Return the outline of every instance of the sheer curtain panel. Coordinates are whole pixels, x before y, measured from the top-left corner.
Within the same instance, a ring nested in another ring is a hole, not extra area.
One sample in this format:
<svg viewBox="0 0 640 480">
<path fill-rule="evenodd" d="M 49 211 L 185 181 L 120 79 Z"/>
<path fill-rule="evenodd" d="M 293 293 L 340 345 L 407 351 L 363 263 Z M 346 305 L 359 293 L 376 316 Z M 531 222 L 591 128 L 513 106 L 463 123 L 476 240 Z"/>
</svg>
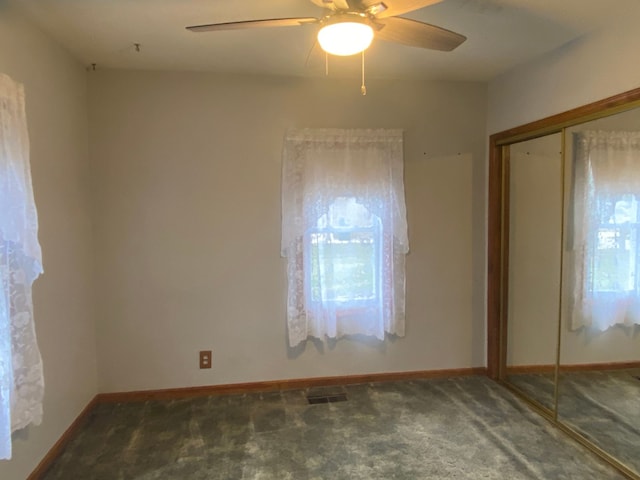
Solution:
<svg viewBox="0 0 640 480">
<path fill-rule="evenodd" d="M 33 196 L 29 160 L 29 148 L 23 87 L 7 76 L 0 74 L 0 459 L 11 459 L 11 433 L 32 423 L 39 424 L 42 418 L 42 402 L 44 386 L 41 356 L 37 345 L 33 317 L 31 291 L 33 282 L 42 272 L 41 252 L 37 237 L 37 215 Z"/>
<path fill-rule="evenodd" d="M 640 221 L 638 203 L 640 199 L 640 133 L 619 131 L 584 131 L 574 134 L 574 178 L 571 235 L 573 244 L 568 256 L 573 264 L 570 269 L 570 316 L 572 329 L 588 327 L 603 331 L 615 325 L 629 325 L 640 323 Z"/>
<path fill-rule="evenodd" d="M 405 304 L 405 256 L 409 249 L 403 177 L 403 134 L 401 130 L 329 129 L 303 129 L 288 131 L 284 139 L 282 174 L 282 232 L 281 255 L 287 258 L 288 293 L 287 312 L 289 345 L 293 348 L 311 336 L 321 339 L 340 337 L 346 335 L 368 335 L 383 340 L 386 333 L 404 336 Z"/>
</svg>

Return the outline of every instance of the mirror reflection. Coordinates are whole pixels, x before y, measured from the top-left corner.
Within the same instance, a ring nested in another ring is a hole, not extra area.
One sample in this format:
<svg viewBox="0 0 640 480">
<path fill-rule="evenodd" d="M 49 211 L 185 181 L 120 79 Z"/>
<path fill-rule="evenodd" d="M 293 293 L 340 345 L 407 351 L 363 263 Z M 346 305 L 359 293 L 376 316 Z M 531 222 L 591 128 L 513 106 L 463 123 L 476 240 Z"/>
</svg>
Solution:
<svg viewBox="0 0 640 480">
<path fill-rule="evenodd" d="M 563 292 L 563 322 L 561 334 L 558 419 L 635 471 L 640 474 L 640 457 L 637 452 L 640 441 L 640 138 L 640 110 L 633 110 L 575 126 L 566 130 L 565 139 L 566 193 Z"/>
<path fill-rule="evenodd" d="M 558 133 L 510 145 L 509 149 L 508 188 L 509 203 L 508 216 L 508 313 L 506 374 L 508 382 L 549 410 L 554 409 L 555 389 L 555 367 L 557 354 L 560 302 L 562 207 L 562 136 Z"/>
<path fill-rule="evenodd" d="M 497 376 L 511 388 L 527 398 L 539 411 L 631 478 L 640 480 L 640 282 L 640 88 L 584 107 L 492 136 L 490 174 L 490 224 L 498 227 L 490 236 L 489 258 L 493 267 L 489 275 L 491 300 L 498 298 L 500 309 L 493 303 L 488 311 L 499 327 L 498 344 L 490 340 L 499 361 Z"/>
</svg>

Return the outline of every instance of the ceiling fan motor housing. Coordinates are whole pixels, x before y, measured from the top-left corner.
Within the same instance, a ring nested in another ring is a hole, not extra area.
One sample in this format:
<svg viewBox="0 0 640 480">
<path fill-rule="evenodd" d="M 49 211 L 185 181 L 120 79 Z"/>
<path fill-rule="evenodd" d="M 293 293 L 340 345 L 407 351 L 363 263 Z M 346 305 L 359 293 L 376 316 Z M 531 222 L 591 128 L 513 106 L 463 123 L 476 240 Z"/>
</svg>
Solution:
<svg viewBox="0 0 640 480">
<path fill-rule="evenodd" d="M 373 40 L 374 32 L 374 24 L 373 19 L 369 14 L 362 12 L 350 12 L 339 12 L 324 17 L 320 22 L 321 27 L 318 32 L 318 41 L 323 50 L 332 55 L 347 56 L 359 53 L 367 49 Z"/>
</svg>

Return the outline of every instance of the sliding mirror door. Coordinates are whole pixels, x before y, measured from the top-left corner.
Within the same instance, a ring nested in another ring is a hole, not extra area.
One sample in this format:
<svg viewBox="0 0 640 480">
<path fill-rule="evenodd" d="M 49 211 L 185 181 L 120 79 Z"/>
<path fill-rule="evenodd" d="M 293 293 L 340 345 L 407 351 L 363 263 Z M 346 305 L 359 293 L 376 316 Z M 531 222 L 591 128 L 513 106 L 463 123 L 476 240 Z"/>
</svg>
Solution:
<svg viewBox="0 0 640 480">
<path fill-rule="evenodd" d="M 558 407 L 558 419 L 640 476 L 640 109 L 635 109 L 565 129 L 565 155 L 567 200 L 564 251 L 564 288 Z"/>
<path fill-rule="evenodd" d="M 488 374 L 524 397 L 553 423 L 624 473 L 628 478 L 640 480 L 640 88 L 490 136 L 488 243 Z"/>
<path fill-rule="evenodd" d="M 558 133 L 509 145 L 508 172 L 504 182 L 508 187 L 509 206 L 506 217 L 508 221 L 508 262 L 507 313 L 508 321 L 507 336 L 506 379 L 511 385 L 549 411 L 555 408 L 555 369 L 557 354 L 560 305 L 560 270 L 562 219 L 562 135 Z"/>
</svg>

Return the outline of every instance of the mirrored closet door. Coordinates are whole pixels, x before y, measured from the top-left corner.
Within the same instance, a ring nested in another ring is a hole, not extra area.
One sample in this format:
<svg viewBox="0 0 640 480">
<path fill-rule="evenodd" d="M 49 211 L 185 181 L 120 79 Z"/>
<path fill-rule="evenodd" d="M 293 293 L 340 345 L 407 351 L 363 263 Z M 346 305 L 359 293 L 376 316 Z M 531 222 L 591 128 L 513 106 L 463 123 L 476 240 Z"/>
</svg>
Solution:
<svg viewBox="0 0 640 480">
<path fill-rule="evenodd" d="M 508 193 L 509 197 L 508 220 L 508 313 L 506 375 L 509 382 L 550 412 L 555 406 L 555 369 L 558 341 L 558 319 L 560 300 L 560 254 L 562 222 L 561 174 L 562 168 L 561 135 L 557 133 L 510 145 L 508 164 Z"/>
<path fill-rule="evenodd" d="M 633 479 L 640 479 L 640 89 L 491 137 L 489 240 L 489 373 L 527 401 L 544 416 Z"/>
</svg>

